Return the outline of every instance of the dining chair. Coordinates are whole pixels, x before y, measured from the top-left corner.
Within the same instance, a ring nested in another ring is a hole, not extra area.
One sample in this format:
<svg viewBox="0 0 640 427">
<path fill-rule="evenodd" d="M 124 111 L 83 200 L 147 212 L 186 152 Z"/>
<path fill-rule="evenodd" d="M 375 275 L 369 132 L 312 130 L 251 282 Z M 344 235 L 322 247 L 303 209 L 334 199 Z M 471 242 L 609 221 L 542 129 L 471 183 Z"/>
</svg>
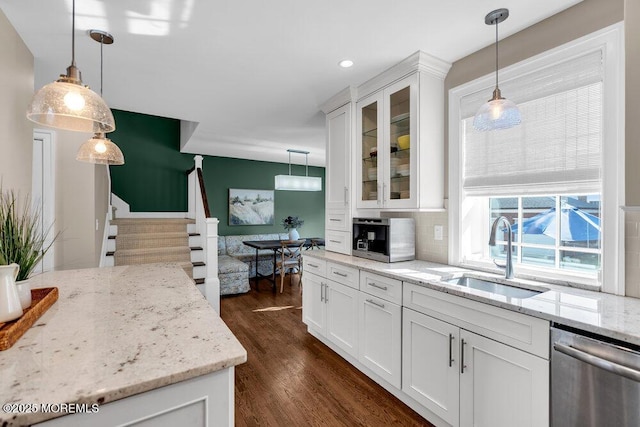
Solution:
<svg viewBox="0 0 640 427">
<path fill-rule="evenodd" d="M 302 269 L 302 260 L 301 251 L 306 241 L 304 238 L 299 240 L 285 240 L 281 241 L 280 255 L 276 262 L 276 270 L 279 270 L 281 281 L 280 293 L 283 293 L 284 277 L 287 271 L 295 269 L 300 273 Z"/>
</svg>

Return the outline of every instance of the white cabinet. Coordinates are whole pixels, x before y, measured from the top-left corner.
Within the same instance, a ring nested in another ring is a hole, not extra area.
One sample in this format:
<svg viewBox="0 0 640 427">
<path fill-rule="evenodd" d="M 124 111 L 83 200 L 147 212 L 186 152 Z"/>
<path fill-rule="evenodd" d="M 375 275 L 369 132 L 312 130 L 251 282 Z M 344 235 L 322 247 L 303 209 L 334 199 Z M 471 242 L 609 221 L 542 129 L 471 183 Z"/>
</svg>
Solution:
<svg viewBox="0 0 640 427">
<path fill-rule="evenodd" d="M 402 390 L 428 409 L 453 426 L 529 426 L 544 427 L 549 425 L 549 399 L 548 322 L 444 293 L 405 283 L 403 302 L 403 371 Z M 508 345 L 485 336 L 508 341 Z"/>
<path fill-rule="evenodd" d="M 400 306 L 402 294 L 402 282 L 397 280 L 364 271 L 360 275 L 359 333 L 360 339 L 359 361 L 393 386 L 400 388 L 401 382 L 401 365 L 402 311 Z"/>
<path fill-rule="evenodd" d="M 329 279 L 304 271 L 303 276 L 303 321 L 311 329 L 327 338 L 340 348 L 352 356 L 357 357 L 358 353 L 358 290 Z"/>
<path fill-rule="evenodd" d="M 356 208 L 361 209 L 443 209 L 444 197 L 444 78 L 450 65 L 419 52 L 387 72 L 391 76 L 399 75 L 398 69 L 416 70 L 402 78 L 390 82 L 382 75 L 358 88 L 358 95 L 370 93 L 360 98 L 356 105 L 356 126 L 355 157 Z M 375 91 L 369 92 L 375 85 L 385 83 Z"/>
<path fill-rule="evenodd" d="M 459 328 L 450 324 L 411 310 L 404 307 L 402 333 L 403 337 L 402 390 L 411 397 L 444 420 L 453 426 L 459 425 L 459 378 L 460 364 L 459 351 L 460 345 Z"/>
<path fill-rule="evenodd" d="M 401 383 L 401 306 L 363 292 L 359 292 L 359 334 L 360 338 L 358 359 L 364 365 L 399 390 Z"/>
<path fill-rule="evenodd" d="M 484 426 L 505 427 L 520 426 L 524 427 L 549 426 L 549 365 L 548 361 L 514 348 L 462 329 L 460 335 L 463 368 L 460 375 L 460 426 Z"/>
<path fill-rule="evenodd" d="M 326 117 L 326 168 L 325 181 L 326 219 L 325 223 L 326 235 L 326 249 L 330 251 L 351 254 L 351 230 L 352 214 L 351 210 L 352 188 L 352 114 L 353 104 L 349 103 L 328 113 Z"/>
</svg>

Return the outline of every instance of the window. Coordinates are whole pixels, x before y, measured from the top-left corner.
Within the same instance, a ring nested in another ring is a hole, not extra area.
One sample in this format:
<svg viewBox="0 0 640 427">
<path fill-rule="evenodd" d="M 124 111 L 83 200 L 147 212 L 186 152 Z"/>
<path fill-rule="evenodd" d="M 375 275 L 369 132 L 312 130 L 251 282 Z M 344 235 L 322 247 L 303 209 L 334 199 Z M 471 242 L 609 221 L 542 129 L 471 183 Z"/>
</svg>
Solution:
<svg viewBox="0 0 640 427">
<path fill-rule="evenodd" d="M 505 258 L 507 227 L 498 228 L 497 246 L 488 246 L 490 226 L 497 217 L 504 216 L 510 220 L 513 230 L 512 253 L 517 276 L 566 281 L 615 293 L 623 293 L 624 268 L 619 261 L 620 248 L 618 210 L 623 201 L 624 190 L 622 58 L 622 25 L 618 24 L 527 60 L 501 71 L 501 90 L 521 108 L 522 124 L 514 128 L 490 132 L 479 132 L 472 128 L 473 114 L 492 90 L 493 74 L 450 90 L 449 117 L 450 180 L 450 263 L 477 268 L 494 268 L 492 259 Z"/>
</svg>

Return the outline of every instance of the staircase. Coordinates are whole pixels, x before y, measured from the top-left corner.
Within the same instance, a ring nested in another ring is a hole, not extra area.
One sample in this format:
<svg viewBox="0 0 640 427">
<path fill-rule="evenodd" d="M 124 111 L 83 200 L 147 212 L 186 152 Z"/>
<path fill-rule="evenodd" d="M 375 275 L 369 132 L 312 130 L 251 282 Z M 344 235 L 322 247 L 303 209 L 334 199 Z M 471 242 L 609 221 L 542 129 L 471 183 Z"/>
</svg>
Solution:
<svg viewBox="0 0 640 427">
<path fill-rule="evenodd" d="M 195 221 L 191 219 L 153 218 L 126 218 L 112 220 L 111 224 L 107 255 L 107 264 L 116 266 L 153 263 L 176 263 L 180 265 L 196 284 L 204 284 L 206 272 L 200 234 L 195 233 Z"/>
</svg>

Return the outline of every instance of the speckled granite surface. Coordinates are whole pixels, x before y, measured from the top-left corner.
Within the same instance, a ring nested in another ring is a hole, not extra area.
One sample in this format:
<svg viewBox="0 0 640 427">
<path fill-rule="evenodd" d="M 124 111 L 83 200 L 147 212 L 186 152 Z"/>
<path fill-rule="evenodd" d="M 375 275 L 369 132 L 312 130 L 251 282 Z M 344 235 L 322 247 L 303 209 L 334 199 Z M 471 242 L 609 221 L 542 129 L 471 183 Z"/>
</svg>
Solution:
<svg viewBox="0 0 640 427">
<path fill-rule="evenodd" d="M 151 264 L 130 266 L 51 272 L 32 278 L 32 288 L 59 287 L 59 299 L 13 347 L 0 353 L 0 403 L 38 404 L 43 403 L 105 403 L 243 363 L 247 356 L 244 349 L 179 266 L 170 264 Z M 0 411 L 0 426 L 4 423 L 20 425 L 38 422 L 57 415 L 44 413 L 14 415 Z"/>
<path fill-rule="evenodd" d="M 532 297 L 523 299 L 507 297 L 497 294 L 445 283 L 441 280 L 467 273 L 477 277 L 485 277 L 508 283 L 498 276 L 457 267 L 423 261 L 412 261 L 392 263 L 388 264 L 326 251 L 305 251 L 304 257 L 313 257 L 350 266 L 451 294 L 460 296 L 584 330 L 638 345 L 640 345 L 640 299 L 625 297 L 528 280 L 514 280 L 509 282 L 518 286 L 546 291 Z"/>
</svg>

